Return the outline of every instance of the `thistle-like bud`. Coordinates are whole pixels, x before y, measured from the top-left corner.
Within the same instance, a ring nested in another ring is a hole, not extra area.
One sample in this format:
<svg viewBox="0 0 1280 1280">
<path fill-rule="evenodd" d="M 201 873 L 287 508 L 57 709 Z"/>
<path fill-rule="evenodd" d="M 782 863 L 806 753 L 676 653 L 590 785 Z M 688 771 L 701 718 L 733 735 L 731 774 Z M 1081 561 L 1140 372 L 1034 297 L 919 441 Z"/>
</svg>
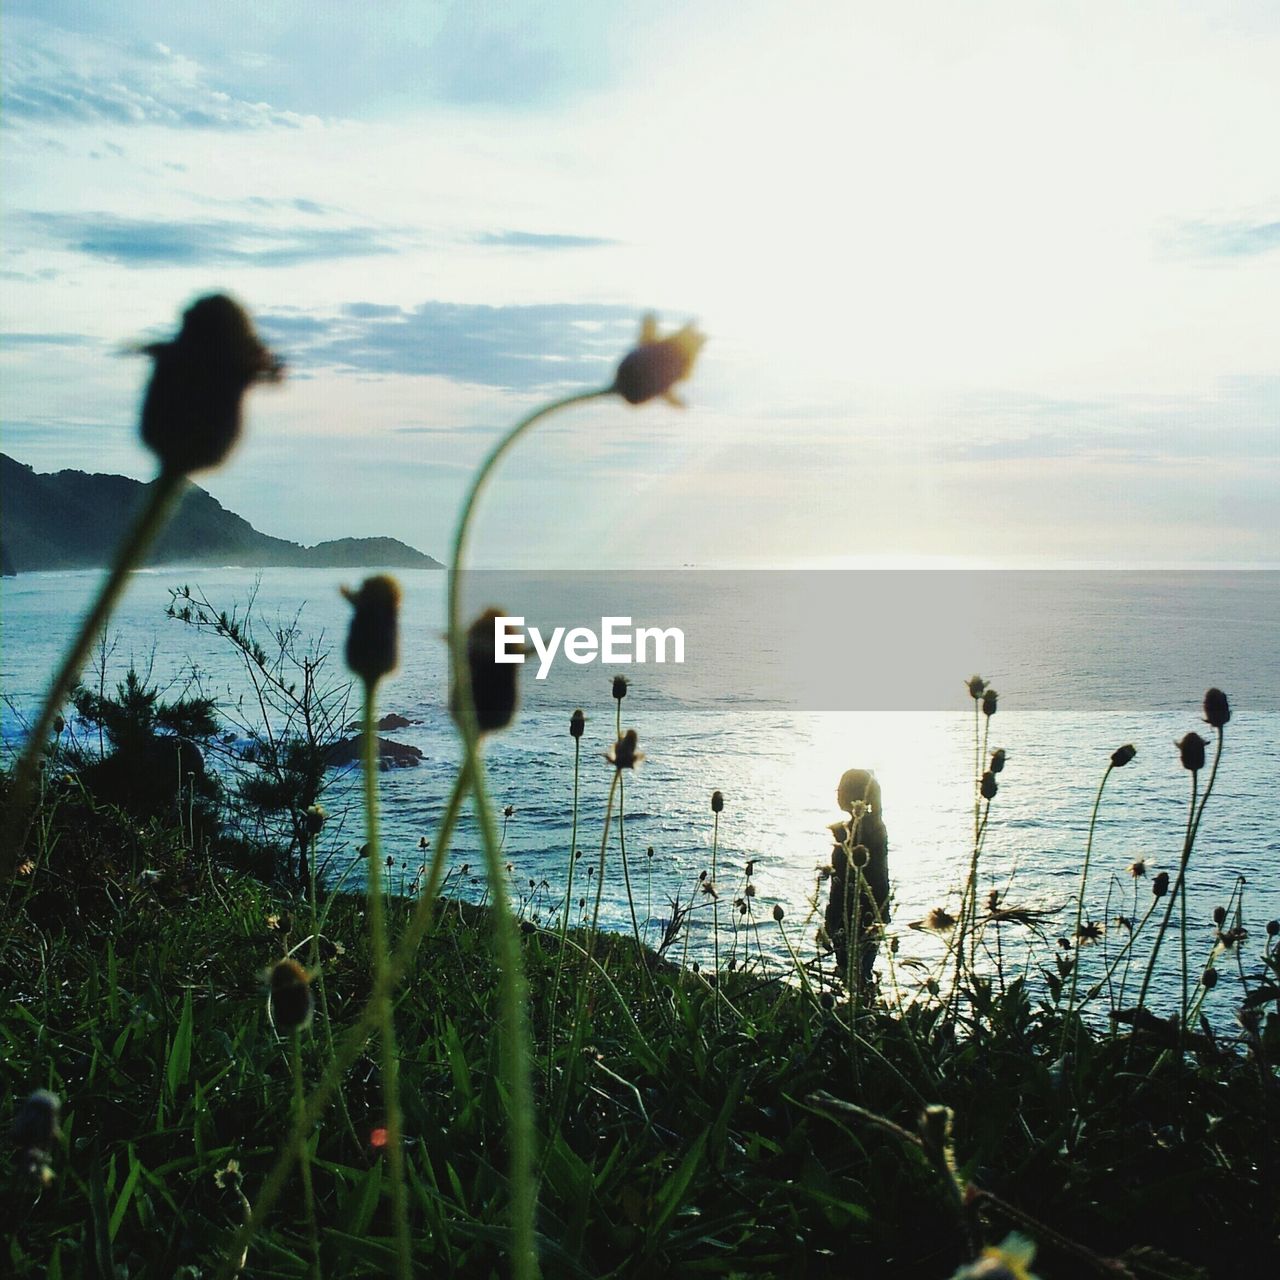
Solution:
<svg viewBox="0 0 1280 1280">
<path fill-rule="evenodd" d="M 346 643 L 346 659 L 349 668 L 371 688 L 395 669 L 398 661 L 398 617 L 400 590 L 398 583 L 388 575 L 376 575 L 365 580 L 357 591 L 342 588 L 342 594 L 355 607 Z"/>
<path fill-rule="evenodd" d="M 1214 908 L 1212 915 L 1214 923 L 1220 927 L 1225 923 L 1227 914 L 1226 909 L 1220 905 Z"/>
<path fill-rule="evenodd" d="M 711 809 L 714 814 L 718 814 L 722 812 L 724 807 L 724 799 L 722 793 L 718 790 L 714 790 L 711 796 Z"/>
<path fill-rule="evenodd" d="M 659 338 L 656 319 L 651 313 L 642 320 L 639 343 L 621 362 L 618 368 L 612 390 L 633 406 L 660 396 L 676 406 L 683 404 L 672 388 L 690 375 L 696 358 L 706 338 L 690 323 L 666 338 Z"/>
<path fill-rule="evenodd" d="M 321 805 L 316 804 L 309 807 L 304 814 L 303 825 L 307 834 L 313 837 L 320 834 L 327 819 L 327 812 Z"/>
<path fill-rule="evenodd" d="M 222 294 L 200 298 L 184 314 L 181 329 L 172 341 L 145 346 L 141 351 L 153 359 L 154 367 L 142 408 L 141 431 L 143 442 L 158 456 L 163 473 L 182 475 L 220 465 L 235 444 L 240 433 L 243 395 L 255 381 L 279 381 L 284 366 L 258 339 L 249 316 L 236 302 Z"/>
<path fill-rule="evenodd" d="M 987 687 L 987 682 L 981 677 L 975 674 L 968 678 L 966 682 L 967 688 L 970 695 L 975 701 L 981 700 Z"/>
<path fill-rule="evenodd" d="M 1005 766 L 1007 757 L 1005 749 L 999 748 L 992 752 L 989 768 L 989 772 L 993 774 L 998 774 L 1002 772 Z"/>
<path fill-rule="evenodd" d="M 998 791 L 998 786 L 994 775 L 990 770 L 983 774 L 980 785 L 980 793 L 983 799 L 990 801 L 995 797 Z"/>
<path fill-rule="evenodd" d="M 467 630 L 466 652 L 476 719 L 480 732 L 485 733 L 505 728 L 512 721 L 518 702 L 517 674 L 520 664 L 497 662 L 495 628 L 497 619 L 506 615 L 493 607 L 482 612 Z M 451 693 L 451 704 L 455 720 L 459 712 L 456 687 Z M 507 623 L 503 628 L 506 635 L 514 634 L 513 626 Z M 508 653 L 513 647 L 507 644 Z"/>
<path fill-rule="evenodd" d="M 1203 706 L 1205 722 L 1216 729 L 1222 729 L 1230 719 L 1231 714 L 1227 695 L 1221 690 L 1215 687 L 1208 690 L 1205 695 Z"/>
<path fill-rule="evenodd" d="M 296 961 L 287 957 L 277 962 L 271 970 L 269 1002 L 271 1017 L 277 1029 L 286 1034 L 303 1029 L 311 1022 L 314 1005 L 310 987 L 311 975 Z"/>
<path fill-rule="evenodd" d="M 580 709 L 576 709 L 572 714 L 570 720 L 570 735 L 575 739 L 581 739 L 584 733 L 585 725 L 585 717 L 584 712 Z"/>
<path fill-rule="evenodd" d="M 1160 872 L 1154 878 L 1152 882 L 1152 894 L 1157 898 L 1161 898 L 1169 892 L 1170 878 L 1168 872 Z"/>
<path fill-rule="evenodd" d="M 636 730 L 628 729 L 616 742 L 613 748 L 606 754 L 606 758 L 617 770 L 632 769 L 644 758 L 643 753 L 638 751 L 638 736 Z"/>
<path fill-rule="evenodd" d="M 1126 766 L 1136 757 L 1136 748 L 1131 744 L 1127 744 L 1118 748 L 1112 753 L 1111 760 L 1112 767 L 1118 768 Z"/>
<path fill-rule="evenodd" d="M 1216 986 L 1219 976 L 1217 970 L 1213 968 L 1208 968 L 1203 972 L 1201 981 L 1203 986 L 1206 990 L 1211 990 Z"/>
<path fill-rule="evenodd" d="M 1182 766 L 1189 771 L 1196 772 L 1204 768 L 1206 760 L 1206 752 L 1207 740 L 1196 733 L 1190 732 L 1175 744 L 1178 748 Z"/>
<path fill-rule="evenodd" d="M 628 682 L 625 676 L 615 675 L 612 680 L 612 697 L 620 702 L 627 695 L 628 687 Z"/>
<path fill-rule="evenodd" d="M 53 736 L 60 737 L 65 728 L 65 718 L 60 714 L 55 716 L 53 724 Z"/>
<path fill-rule="evenodd" d="M 775 904 L 772 910 L 772 916 L 775 921 L 781 923 L 784 918 L 785 913 L 781 904 Z"/>
<path fill-rule="evenodd" d="M 1269 920 L 1266 926 L 1266 932 L 1268 936 L 1274 938 L 1280 934 L 1280 919 Z"/>
<path fill-rule="evenodd" d="M 997 713 L 998 694 L 996 690 L 989 688 L 984 691 L 982 698 L 981 705 L 982 713 L 988 718 Z"/>
</svg>

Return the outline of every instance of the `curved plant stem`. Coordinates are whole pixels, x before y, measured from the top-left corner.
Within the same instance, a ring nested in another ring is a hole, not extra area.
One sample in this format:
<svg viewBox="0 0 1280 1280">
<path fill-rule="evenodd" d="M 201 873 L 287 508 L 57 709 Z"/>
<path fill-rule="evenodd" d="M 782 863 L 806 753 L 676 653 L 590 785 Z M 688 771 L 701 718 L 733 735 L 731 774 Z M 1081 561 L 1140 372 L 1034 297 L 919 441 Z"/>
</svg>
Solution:
<svg viewBox="0 0 1280 1280">
<path fill-rule="evenodd" d="M 312 1259 L 312 1274 L 315 1280 L 320 1280 L 320 1248 L 311 1165 L 308 1134 L 304 1140 L 300 1154 L 300 1163 L 304 1194 L 306 1218 Z M 292 1032 L 290 1053 L 294 1091 L 294 1125 L 301 1124 L 305 1110 L 305 1091 L 301 1055 L 301 1029 Z"/>
<path fill-rule="evenodd" d="M 1102 797 L 1107 782 L 1115 766 L 1110 762 L 1104 773 L 1098 789 L 1092 811 L 1080 884 L 1073 940 L 1076 950 L 1072 967 L 1072 976 L 1067 1008 L 1064 1020 L 1059 1056 L 1065 1052 L 1071 1018 L 1075 1005 L 1080 963 L 1079 944 L 1088 874 L 1095 830 Z"/>
<path fill-rule="evenodd" d="M 389 964 L 378 818 L 378 749 L 376 731 L 376 683 L 365 682 L 363 744 L 364 794 L 368 856 L 368 913 L 375 985 L 374 1007 L 381 1043 L 381 1071 L 387 1133 L 386 1147 L 390 1177 L 390 1190 L 396 1238 L 397 1270 L 401 1280 L 410 1280 L 412 1271 L 411 1248 L 407 1210 L 401 1116 L 398 1085 L 399 1066 L 389 977 Z"/>
<path fill-rule="evenodd" d="M 471 522 L 477 502 L 495 468 L 513 445 L 537 423 L 560 409 L 612 394 L 612 388 L 604 387 L 563 397 L 531 412 L 494 445 L 474 476 L 462 507 L 453 546 L 448 588 L 448 628 L 456 720 L 464 744 L 464 767 L 470 771 L 474 804 L 480 824 L 486 860 L 488 883 L 494 899 L 493 922 L 501 988 L 501 1065 L 507 1092 L 510 1141 L 512 1268 L 515 1280 L 528 1280 L 539 1273 L 535 1242 L 536 1188 L 534 1174 L 535 1116 L 530 1074 L 531 1053 L 527 1003 L 518 936 L 502 874 L 499 839 L 488 798 L 461 613 L 461 586 Z"/>
<path fill-rule="evenodd" d="M 0 881 L 12 878 L 26 835 L 29 809 L 38 763 L 50 738 L 56 717 L 74 685 L 94 643 L 121 596 L 129 574 L 143 559 L 189 484 L 183 474 L 163 472 L 148 488 L 147 504 L 132 527 L 47 692 L 43 706 L 14 770 L 7 817 L 0 846 Z"/>
</svg>

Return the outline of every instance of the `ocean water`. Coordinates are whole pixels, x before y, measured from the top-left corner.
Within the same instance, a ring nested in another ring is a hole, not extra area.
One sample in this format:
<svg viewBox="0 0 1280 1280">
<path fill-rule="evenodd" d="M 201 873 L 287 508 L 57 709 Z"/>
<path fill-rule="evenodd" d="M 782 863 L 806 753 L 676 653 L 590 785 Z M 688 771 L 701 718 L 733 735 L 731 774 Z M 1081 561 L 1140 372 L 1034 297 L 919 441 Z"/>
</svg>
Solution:
<svg viewBox="0 0 1280 1280">
<path fill-rule="evenodd" d="M 805 957 L 814 954 L 816 871 L 829 860 L 837 778 L 852 766 L 876 770 L 889 834 L 898 981 L 912 990 L 944 953 L 935 937 L 906 927 L 937 905 L 955 909 L 973 845 L 975 718 L 963 679 L 978 670 L 1001 691 L 987 746 L 1008 751 L 979 869 L 982 892 L 999 887 L 1008 903 L 1052 910 L 1045 943 L 1007 926 L 999 939 L 1006 967 L 1034 966 L 1071 927 L 1091 808 L 1111 750 L 1132 741 L 1138 756 L 1108 782 L 1095 836 L 1087 915 L 1108 925 L 1105 944 L 1084 953 L 1083 982 L 1125 939 L 1114 917 L 1146 911 L 1151 885 L 1123 874 L 1133 859 L 1176 874 L 1192 778 L 1179 764 L 1173 741 L 1199 727 L 1203 690 L 1217 684 L 1232 697 L 1233 719 L 1188 876 L 1192 972 L 1197 972 L 1215 941 L 1211 913 L 1244 880 L 1245 972 L 1254 972 L 1267 920 L 1280 914 L 1280 582 L 1273 572 L 1187 574 L 475 574 L 467 593 L 474 604 L 499 599 L 534 625 L 594 625 L 610 614 L 684 629 L 687 663 L 609 668 L 558 661 L 545 681 L 526 663 L 519 719 L 486 750 L 492 797 L 505 808 L 504 851 L 514 895 L 527 915 L 550 924 L 564 893 L 571 827 L 575 748 L 567 727 L 574 707 L 584 708 L 575 899 L 590 896 L 611 772 L 603 754 L 615 737 L 614 670 L 631 679 L 621 723 L 637 729 L 646 760 L 625 782 L 625 837 L 636 910 L 650 940 L 657 940 L 675 894 L 687 899 L 713 860 L 712 790 L 725 794 L 716 848 L 721 954 L 732 945 L 745 863 L 754 860 L 757 895 L 735 943 L 779 962 L 786 956 L 770 910 L 781 903 L 791 941 Z M 258 634 L 295 626 L 302 642 L 327 651 L 336 677 L 350 609 L 337 590 L 362 576 L 345 570 L 160 569 L 136 573 L 110 628 L 109 680 L 136 664 L 173 692 L 193 680 L 243 715 L 245 684 L 230 646 L 164 616 L 170 588 L 189 582 L 222 609 L 243 608 L 252 594 Z M 399 712 L 415 723 L 388 736 L 423 750 L 422 765 L 381 774 L 385 850 L 395 859 L 391 882 L 409 885 L 421 861 L 419 837 L 432 838 L 460 755 L 447 708 L 443 573 L 403 572 L 402 667 L 381 693 L 380 712 Z M 0 675 L 5 750 L 14 746 L 100 575 L 73 571 L 6 578 L 0 591 Z M 334 774 L 321 853 L 329 879 L 362 880 L 356 777 Z M 485 893 L 478 830 L 469 813 L 455 840 L 450 888 L 474 898 Z M 615 821 L 608 850 L 603 913 L 609 927 L 630 928 Z M 689 934 L 690 959 L 709 957 L 714 907 L 700 894 Z M 1168 947 L 1155 1002 L 1168 1005 L 1176 948 Z M 1227 1010 L 1235 984 L 1223 981 L 1209 999 Z"/>
</svg>

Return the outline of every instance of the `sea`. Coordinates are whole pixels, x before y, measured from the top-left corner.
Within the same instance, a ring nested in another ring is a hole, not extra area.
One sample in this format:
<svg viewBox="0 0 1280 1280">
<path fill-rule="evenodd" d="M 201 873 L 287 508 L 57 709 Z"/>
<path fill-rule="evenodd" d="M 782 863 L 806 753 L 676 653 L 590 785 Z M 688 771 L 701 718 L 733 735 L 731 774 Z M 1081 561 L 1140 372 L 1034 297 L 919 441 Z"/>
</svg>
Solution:
<svg viewBox="0 0 1280 1280">
<path fill-rule="evenodd" d="M 910 996 L 939 971 L 946 941 L 920 925 L 935 907 L 955 912 L 974 849 L 976 779 L 997 747 L 1007 754 L 987 816 L 978 868 L 980 894 L 1039 914 L 1038 925 L 1005 924 L 985 935 L 993 965 L 997 943 L 1006 978 L 1053 969 L 1058 937 L 1071 935 L 1092 810 L 1112 751 L 1131 742 L 1137 756 L 1108 778 L 1097 815 L 1084 917 L 1102 926 L 1102 938 L 1081 951 L 1082 983 L 1100 979 L 1151 902 L 1152 876 L 1178 870 L 1193 784 L 1202 799 L 1210 773 L 1183 770 L 1175 742 L 1195 730 L 1214 740 L 1200 708 L 1208 686 L 1226 691 L 1233 711 L 1187 873 L 1191 972 L 1212 960 L 1224 977 L 1205 1003 L 1216 1023 L 1238 1003 L 1240 976 L 1257 977 L 1267 921 L 1280 915 L 1280 580 L 1276 571 L 1095 572 L 861 571 L 685 572 L 469 573 L 464 591 L 468 616 L 491 603 L 545 640 L 559 626 L 616 634 L 614 658 L 637 650 L 628 626 L 681 631 L 684 662 L 648 643 L 645 662 L 568 661 L 561 647 L 542 680 L 530 639 L 517 719 L 486 743 L 487 777 L 503 834 L 503 873 L 522 916 L 550 928 L 565 908 L 576 788 L 578 853 L 569 918 L 583 920 L 592 904 L 612 767 L 605 758 L 619 727 L 636 729 L 644 760 L 625 780 L 606 846 L 602 923 L 631 931 L 622 842 L 636 918 L 647 942 L 658 944 L 678 903 L 694 906 L 669 954 L 705 966 L 714 951 L 778 971 L 817 957 L 839 777 L 848 768 L 873 769 L 881 786 L 892 882 L 892 959 L 881 953 L 880 978 Z M 269 653 L 286 634 L 297 653 L 324 657 L 319 679 L 341 687 L 349 605 L 340 592 L 375 570 L 166 567 L 135 572 L 85 677 L 112 686 L 133 665 L 170 697 L 194 689 L 218 699 L 229 753 L 243 750 L 258 716 L 239 656 L 225 638 L 168 616 L 172 590 L 186 588 L 248 625 Z M 403 590 L 399 670 L 380 690 L 379 710 L 411 721 L 384 736 L 422 751 L 420 764 L 381 771 L 382 839 L 393 888 L 412 889 L 435 833 L 461 754 L 448 709 L 445 572 L 397 571 Z M 0 586 L 0 679 L 3 751 L 14 753 L 101 574 L 73 571 L 20 574 Z M 335 769 L 324 801 L 331 817 L 320 844 L 325 879 L 358 889 L 365 875 L 357 773 Z M 448 892 L 479 901 L 487 895 L 478 827 L 468 811 L 450 850 Z M 1217 947 L 1214 907 L 1229 907 L 1249 934 L 1236 950 Z M 1170 945 L 1153 991 L 1155 1007 L 1171 1007 L 1180 981 Z M 994 716 L 983 716 L 965 684 L 976 673 L 999 692 Z M 1125 994 L 1116 967 L 1109 997 L 1132 1004 L 1146 947 L 1136 946 Z M 580 744 L 568 732 L 575 707 L 587 716 Z M 617 674 L 629 682 L 620 702 L 612 694 Z M 1148 875 L 1135 879 L 1126 870 L 1141 859 Z M 353 692 L 343 719 L 359 715 Z"/>
</svg>

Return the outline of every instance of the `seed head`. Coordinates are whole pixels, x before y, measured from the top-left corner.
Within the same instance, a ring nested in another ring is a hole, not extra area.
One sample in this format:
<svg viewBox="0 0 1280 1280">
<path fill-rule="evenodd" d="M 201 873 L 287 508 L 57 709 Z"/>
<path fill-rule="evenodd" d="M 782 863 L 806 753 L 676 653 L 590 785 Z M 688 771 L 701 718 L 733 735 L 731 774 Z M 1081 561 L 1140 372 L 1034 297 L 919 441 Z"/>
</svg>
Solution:
<svg viewBox="0 0 1280 1280">
<path fill-rule="evenodd" d="M 1178 748 L 1181 762 L 1184 768 L 1193 772 L 1197 772 L 1205 767 L 1207 740 L 1196 733 L 1190 731 L 1180 741 L 1175 744 Z"/>
<path fill-rule="evenodd" d="M 1266 932 L 1268 936 L 1273 938 L 1280 934 L 1280 920 L 1274 919 L 1269 921 L 1266 926 Z"/>
<path fill-rule="evenodd" d="M 1117 748 L 1111 755 L 1111 765 L 1116 768 L 1124 767 L 1133 760 L 1136 755 L 1136 748 L 1130 743 Z"/>
<path fill-rule="evenodd" d="M 249 316 L 236 302 L 222 294 L 200 298 L 184 314 L 180 331 L 171 341 L 152 344 L 140 349 L 155 362 L 142 407 L 141 434 L 144 442 L 158 457 L 163 473 L 182 475 L 220 465 L 237 441 L 241 428 L 243 395 L 257 381 L 279 381 L 284 366 L 258 339 Z"/>
<path fill-rule="evenodd" d="M 990 771 L 986 771 L 981 778 L 980 791 L 982 798 L 989 801 L 995 798 L 998 791 L 998 786 L 994 774 Z"/>
<path fill-rule="evenodd" d="M 1214 728 L 1221 730 L 1230 719 L 1231 714 L 1227 695 L 1221 690 L 1215 687 L 1208 690 L 1205 695 L 1203 706 L 1205 722 Z"/>
<path fill-rule="evenodd" d="M 576 709 L 572 714 L 570 720 L 570 735 L 575 739 L 581 739 L 583 735 L 585 726 L 585 717 L 584 712 L 580 709 Z"/>
<path fill-rule="evenodd" d="M 277 962 L 271 971 L 269 1003 L 271 1016 L 277 1029 L 286 1034 L 303 1029 L 310 1024 L 313 1013 L 313 999 L 310 987 L 311 975 L 296 961 L 291 958 L 284 958 Z"/>
<path fill-rule="evenodd" d="M 614 746 L 606 755 L 606 759 L 618 770 L 635 768 L 636 764 L 644 759 L 644 754 L 638 751 L 638 735 L 634 729 L 628 729 L 616 742 Z"/>
<path fill-rule="evenodd" d="M 957 922 L 955 917 L 950 914 L 945 908 L 939 907 L 930 910 L 923 923 L 925 928 L 931 931 L 945 932 L 954 927 Z"/>
<path fill-rule="evenodd" d="M 628 680 L 623 676 L 619 675 L 615 675 L 612 680 L 612 687 L 611 692 L 614 699 L 620 701 L 627 695 L 628 687 Z"/>
<path fill-rule="evenodd" d="M 467 630 L 466 653 L 469 670 L 472 696 L 478 727 L 483 734 L 505 728 L 514 716 L 518 701 L 517 664 L 496 662 L 495 620 L 505 615 L 497 608 L 488 608 L 480 614 Z M 457 692 L 454 688 L 451 697 L 451 704 L 455 720 L 458 714 Z M 512 624 L 505 624 L 504 633 L 513 634 Z"/>
<path fill-rule="evenodd" d="M 990 761 L 989 770 L 992 774 L 998 774 L 1003 771 L 1006 761 L 1006 753 L 1005 749 L 1001 748 L 993 751 Z"/>
<path fill-rule="evenodd" d="M 400 590 L 398 583 L 388 575 L 376 575 L 365 580 L 357 591 L 343 588 L 343 595 L 355 607 L 346 643 L 346 659 L 349 668 L 371 688 L 395 669 L 398 661 L 398 617 Z"/>
<path fill-rule="evenodd" d="M 1208 968 L 1203 972 L 1201 982 L 1206 990 L 1211 990 L 1218 983 L 1218 973 L 1216 969 L 1212 968 Z"/>
<path fill-rule="evenodd" d="M 642 321 L 638 345 L 622 360 L 618 368 L 612 390 L 632 405 L 638 405 L 660 396 L 673 405 L 682 406 L 682 402 L 673 390 L 675 384 L 688 378 L 698 354 L 706 339 L 691 323 L 666 338 L 659 338 L 655 315 L 649 313 Z"/>
<path fill-rule="evenodd" d="M 975 674 L 968 678 L 966 683 L 970 696 L 976 701 L 981 700 L 987 687 L 987 682 L 981 677 Z"/>
<path fill-rule="evenodd" d="M 1145 877 L 1147 873 L 1147 863 L 1145 858 L 1138 858 L 1128 865 L 1126 869 L 1127 874 L 1135 880 Z"/>
<path fill-rule="evenodd" d="M 305 812 L 303 825 L 307 834 L 314 837 L 320 833 L 327 819 L 327 812 L 321 805 L 316 804 L 309 807 Z"/>
<path fill-rule="evenodd" d="M 1214 908 L 1212 915 L 1215 924 L 1219 926 L 1224 925 L 1226 918 L 1226 909 L 1220 905 Z"/>
<path fill-rule="evenodd" d="M 723 811 L 724 805 L 724 799 L 722 793 L 718 790 L 714 790 L 711 796 L 711 809 L 714 814 L 718 814 Z"/>
<path fill-rule="evenodd" d="M 1160 872 L 1154 878 L 1152 884 L 1152 893 L 1156 898 L 1160 898 L 1166 895 L 1169 891 L 1170 879 L 1168 872 Z"/>
<path fill-rule="evenodd" d="M 994 689 L 989 688 L 984 691 L 982 698 L 981 708 L 983 715 L 989 718 L 997 712 L 998 694 Z"/>
<path fill-rule="evenodd" d="M 784 918 L 785 913 L 781 904 L 775 904 L 772 910 L 772 916 L 775 921 L 780 923 Z"/>
</svg>

